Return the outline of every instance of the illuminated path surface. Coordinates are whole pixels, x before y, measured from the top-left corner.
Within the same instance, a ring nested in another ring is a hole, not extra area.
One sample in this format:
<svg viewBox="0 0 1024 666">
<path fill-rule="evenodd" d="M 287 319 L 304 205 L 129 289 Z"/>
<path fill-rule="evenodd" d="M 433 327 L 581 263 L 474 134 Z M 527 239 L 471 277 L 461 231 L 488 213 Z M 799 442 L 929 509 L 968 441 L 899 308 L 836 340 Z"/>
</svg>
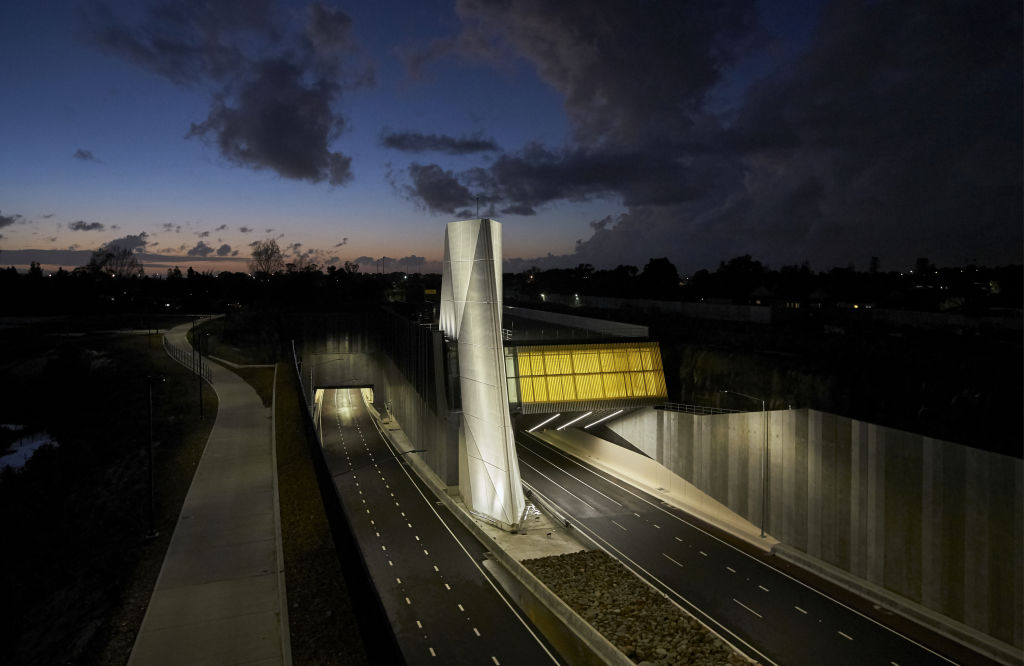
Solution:
<svg viewBox="0 0 1024 666">
<path fill-rule="evenodd" d="M 790 665 L 805 664 L 897 665 L 954 663 L 884 627 L 694 526 L 683 511 L 667 505 L 650 495 L 566 455 L 529 434 L 517 433 L 521 478 L 573 517 L 577 525 L 624 563 L 753 658 L 761 662 Z"/>
<path fill-rule="evenodd" d="M 256 392 L 234 373 L 216 364 L 209 365 L 219 402 L 217 417 L 184 503 L 128 664 L 143 666 L 191 664 L 290 664 L 290 655 L 279 525 L 272 410 L 264 407 Z M 173 329 L 167 333 L 167 345 L 184 350 L 178 357 L 187 365 L 191 354 L 185 335 L 188 325 Z"/>
<path fill-rule="evenodd" d="M 407 664 L 448 664 L 535 665 L 559 663 L 534 629 L 517 613 L 480 566 L 486 549 L 439 503 L 404 464 L 394 459 L 395 453 L 380 435 L 357 390 L 328 390 L 323 399 L 322 428 L 325 459 L 345 511 Z"/>
</svg>

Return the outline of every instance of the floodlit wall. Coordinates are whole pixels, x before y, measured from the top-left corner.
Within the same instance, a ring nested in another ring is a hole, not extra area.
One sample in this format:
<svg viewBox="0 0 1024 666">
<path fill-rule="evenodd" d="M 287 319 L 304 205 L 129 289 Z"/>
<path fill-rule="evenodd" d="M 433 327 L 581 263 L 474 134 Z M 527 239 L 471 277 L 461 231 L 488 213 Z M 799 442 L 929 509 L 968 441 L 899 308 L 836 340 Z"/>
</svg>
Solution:
<svg viewBox="0 0 1024 666">
<path fill-rule="evenodd" d="M 518 526 L 525 507 L 508 408 L 508 400 L 501 330 L 502 284 L 501 261 L 501 225 L 494 220 L 477 219 L 449 223 L 446 227 L 442 279 L 440 327 L 449 338 L 457 341 L 462 409 L 462 420 L 459 433 L 459 487 L 464 501 L 469 508 L 507 529 Z"/>
<path fill-rule="evenodd" d="M 830 414 L 807 409 L 769 412 L 767 532 L 784 543 L 1016 647 L 1024 645 L 1024 477 L 1022 460 Z M 757 526 L 761 523 L 761 470 L 765 421 L 761 412 L 702 416 L 656 410 L 641 410 L 607 423 L 608 427 L 659 462 Z"/>
</svg>

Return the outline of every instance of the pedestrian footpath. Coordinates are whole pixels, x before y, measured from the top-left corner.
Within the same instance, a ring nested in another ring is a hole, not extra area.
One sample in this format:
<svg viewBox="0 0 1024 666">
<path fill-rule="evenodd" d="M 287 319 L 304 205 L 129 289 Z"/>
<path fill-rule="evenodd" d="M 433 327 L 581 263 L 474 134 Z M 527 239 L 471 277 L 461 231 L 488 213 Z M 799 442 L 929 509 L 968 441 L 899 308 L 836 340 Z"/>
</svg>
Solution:
<svg viewBox="0 0 1024 666">
<path fill-rule="evenodd" d="M 291 662 L 278 499 L 273 410 L 264 407 L 255 390 L 229 369 L 209 363 L 208 376 L 219 402 L 216 420 L 187 495 L 128 664 L 135 666 L 249 664 L 290 666 Z M 189 366 L 190 347 L 185 336 L 189 323 L 166 332 L 165 345 L 173 356 Z"/>
</svg>

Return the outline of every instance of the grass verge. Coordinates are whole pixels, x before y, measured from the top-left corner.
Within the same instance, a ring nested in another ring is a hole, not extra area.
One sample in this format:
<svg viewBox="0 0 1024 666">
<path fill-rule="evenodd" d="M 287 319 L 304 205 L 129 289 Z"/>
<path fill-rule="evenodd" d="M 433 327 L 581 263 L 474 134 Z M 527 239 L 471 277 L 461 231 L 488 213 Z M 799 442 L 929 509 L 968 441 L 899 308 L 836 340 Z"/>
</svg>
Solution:
<svg viewBox="0 0 1024 666">
<path fill-rule="evenodd" d="M 294 664 L 369 664 L 356 617 L 356 612 L 337 557 L 336 548 L 321 497 L 307 439 L 306 416 L 297 383 L 288 365 L 281 363 L 278 367 L 275 418 L 281 520 L 292 653 Z"/>
</svg>

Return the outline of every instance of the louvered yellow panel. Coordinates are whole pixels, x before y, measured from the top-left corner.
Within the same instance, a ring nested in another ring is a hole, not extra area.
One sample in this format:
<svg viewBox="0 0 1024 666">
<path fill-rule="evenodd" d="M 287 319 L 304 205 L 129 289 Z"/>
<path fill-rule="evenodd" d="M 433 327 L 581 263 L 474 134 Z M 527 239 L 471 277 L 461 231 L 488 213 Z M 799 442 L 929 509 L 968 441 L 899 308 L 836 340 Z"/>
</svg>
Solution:
<svg viewBox="0 0 1024 666">
<path fill-rule="evenodd" d="M 626 391 L 624 379 L 622 373 L 607 373 L 602 375 L 604 388 L 606 397 L 610 399 L 626 397 Z"/>
<path fill-rule="evenodd" d="M 543 377 L 534 377 L 529 380 L 533 388 L 533 397 L 535 402 L 549 402 L 550 400 L 549 394 L 547 388 L 547 380 Z"/>
<path fill-rule="evenodd" d="M 576 392 L 580 400 L 590 400 L 601 399 L 605 397 L 601 379 L 602 375 L 595 373 L 590 374 L 579 374 L 575 376 Z"/>
<path fill-rule="evenodd" d="M 631 372 L 627 374 L 627 385 L 629 388 L 629 395 L 632 397 L 644 397 L 647 395 L 646 386 L 642 372 Z"/>
<path fill-rule="evenodd" d="M 650 397 L 667 395 L 665 383 L 663 374 L 658 372 L 644 372 L 647 394 Z"/>
<path fill-rule="evenodd" d="M 536 352 L 529 355 L 529 375 L 540 376 L 545 375 L 544 360 L 544 354 L 540 352 Z"/>
<path fill-rule="evenodd" d="M 576 350 L 573 354 L 573 361 L 574 369 L 577 374 L 586 373 L 597 373 L 601 371 L 600 360 L 600 355 L 598 351 L 586 350 Z"/>
</svg>

